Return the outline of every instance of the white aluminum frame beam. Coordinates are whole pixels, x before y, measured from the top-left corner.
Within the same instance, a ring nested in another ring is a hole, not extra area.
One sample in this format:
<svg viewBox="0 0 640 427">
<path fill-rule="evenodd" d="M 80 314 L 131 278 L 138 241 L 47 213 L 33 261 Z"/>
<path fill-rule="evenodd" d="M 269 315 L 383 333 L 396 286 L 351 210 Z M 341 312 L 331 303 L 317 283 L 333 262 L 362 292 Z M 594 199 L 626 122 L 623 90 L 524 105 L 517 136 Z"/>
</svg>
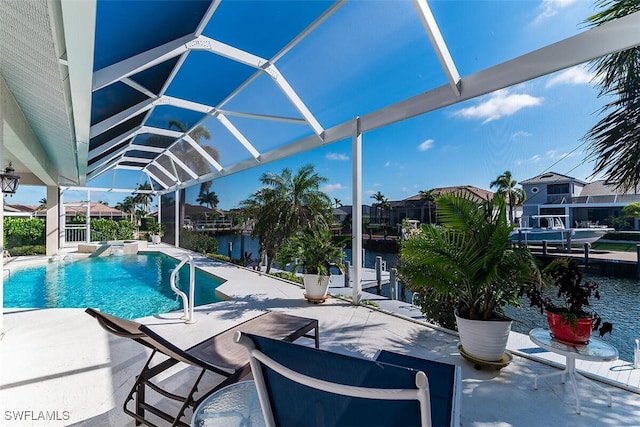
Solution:
<svg viewBox="0 0 640 427">
<path fill-rule="evenodd" d="M 442 67 L 446 75 L 450 85 L 456 96 L 460 96 L 460 85 L 461 79 L 456 67 L 440 31 L 436 21 L 426 0 L 414 0 L 413 2 L 419 17 L 426 31 Z"/>
<path fill-rule="evenodd" d="M 255 148 L 237 128 L 230 122 L 228 118 L 223 115 L 219 113 L 213 116 L 221 122 L 221 123 L 248 152 L 258 161 L 260 154 Z"/>
<path fill-rule="evenodd" d="M 163 154 L 170 158 L 173 162 L 179 166 L 194 179 L 197 179 L 199 176 L 189 167 L 176 156 L 176 155 L 169 151 L 167 151 Z"/>
<path fill-rule="evenodd" d="M 223 167 L 212 157 L 203 149 L 203 147 L 194 140 L 188 135 L 183 136 L 183 140 L 188 142 L 193 148 L 219 172 L 223 171 Z"/>
<path fill-rule="evenodd" d="M 360 129 L 360 121 L 357 117 L 352 124 L 352 196 L 353 200 L 352 207 L 352 270 L 351 278 L 352 282 L 352 304 L 359 305 L 362 297 L 362 234 L 362 140 L 362 133 Z"/>
</svg>

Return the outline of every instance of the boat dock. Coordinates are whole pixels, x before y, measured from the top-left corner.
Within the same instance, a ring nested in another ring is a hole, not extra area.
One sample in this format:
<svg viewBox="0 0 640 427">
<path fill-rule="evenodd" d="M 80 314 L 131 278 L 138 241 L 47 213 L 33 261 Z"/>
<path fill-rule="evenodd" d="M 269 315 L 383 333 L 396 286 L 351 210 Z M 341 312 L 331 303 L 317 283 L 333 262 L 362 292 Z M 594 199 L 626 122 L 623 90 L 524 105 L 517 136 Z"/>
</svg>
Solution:
<svg viewBox="0 0 640 427">
<path fill-rule="evenodd" d="M 640 278 L 640 250 L 635 252 L 599 250 L 592 250 L 573 247 L 569 252 L 566 248 L 556 249 L 549 249 L 545 250 L 543 246 L 530 246 L 531 250 L 538 259 L 549 262 L 557 258 L 568 257 L 577 259 L 585 268 L 585 270 L 591 273 L 617 277 L 636 278 Z"/>
</svg>

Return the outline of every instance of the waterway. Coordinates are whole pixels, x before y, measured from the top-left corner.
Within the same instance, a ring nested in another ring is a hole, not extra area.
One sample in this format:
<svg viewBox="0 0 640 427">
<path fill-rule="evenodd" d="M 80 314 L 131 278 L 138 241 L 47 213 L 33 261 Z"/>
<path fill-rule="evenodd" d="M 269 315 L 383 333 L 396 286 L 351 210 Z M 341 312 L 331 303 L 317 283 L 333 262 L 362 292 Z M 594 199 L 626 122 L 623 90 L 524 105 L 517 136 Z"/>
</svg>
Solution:
<svg viewBox="0 0 640 427">
<path fill-rule="evenodd" d="M 623 278 L 591 275 L 585 275 L 584 280 L 595 280 L 599 285 L 601 299 L 592 301 L 593 310 L 597 312 L 603 320 L 613 323 L 613 333 L 605 335 L 602 339 L 617 348 L 622 360 L 633 361 L 635 339 L 640 337 L 640 280 Z M 517 308 L 507 307 L 506 312 L 514 321 L 512 330 L 526 334 L 530 330 L 537 327 L 546 327 L 546 316 L 541 314 L 537 309 L 528 307 Z M 244 244 L 240 235 L 221 235 L 216 237 L 219 243 L 219 254 L 229 255 L 229 241 L 232 245 L 231 258 L 240 258 L 242 246 L 246 252 L 252 253 L 252 258 L 257 258 L 258 250 L 257 240 L 244 236 Z M 381 256 L 386 263 L 389 269 L 396 264 L 397 254 L 365 251 L 364 256 L 364 267 L 374 268 L 376 257 Z M 389 297 L 391 292 L 388 286 L 383 286 L 382 295 Z M 351 262 L 351 250 L 347 249 L 345 253 L 345 259 Z M 407 302 L 410 302 L 411 294 L 407 292 Z"/>
</svg>

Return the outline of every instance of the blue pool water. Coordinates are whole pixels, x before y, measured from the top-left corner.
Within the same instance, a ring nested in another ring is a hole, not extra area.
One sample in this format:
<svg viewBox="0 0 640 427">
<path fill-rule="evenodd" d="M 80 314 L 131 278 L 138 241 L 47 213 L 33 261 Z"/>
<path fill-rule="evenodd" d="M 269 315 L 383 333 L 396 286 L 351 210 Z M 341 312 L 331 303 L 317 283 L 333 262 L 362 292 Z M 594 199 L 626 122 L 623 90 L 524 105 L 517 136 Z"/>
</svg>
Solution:
<svg viewBox="0 0 640 427">
<path fill-rule="evenodd" d="M 146 254 L 100 257 L 49 263 L 45 265 L 25 268 L 14 272 L 4 283 L 4 306 L 10 308 L 81 308 L 92 307 L 123 318 L 132 319 L 182 309 L 182 301 L 170 290 L 170 275 L 179 262 L 162 254 Z M 220 301 L 215 294 L 215 288 L 221 284 L 220 280 L 196 269 L 195 288 L 195 304 L 199 305 Z M 180 271 L 176 281 L 178 287 L 188 295 L 189 281 L 189 268 L 186 264 Z"/>
</svg>

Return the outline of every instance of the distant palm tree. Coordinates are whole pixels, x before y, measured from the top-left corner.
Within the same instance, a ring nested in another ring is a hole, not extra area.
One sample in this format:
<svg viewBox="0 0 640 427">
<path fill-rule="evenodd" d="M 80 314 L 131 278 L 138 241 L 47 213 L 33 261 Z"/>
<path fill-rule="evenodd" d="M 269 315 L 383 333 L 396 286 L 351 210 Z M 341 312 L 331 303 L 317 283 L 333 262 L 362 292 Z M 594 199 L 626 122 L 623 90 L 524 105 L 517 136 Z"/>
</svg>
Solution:
<svg viewBox="0 0 640 427">
<path fill-rule="evenodd" d="M 130 215 L 130 219 L 133 223 L 133 221 L 135 210 L 136 203 L 134 197 L 130 196 L 128 196 L 122 201 L 117 203 L 115 207 L 117 209 L 127 213 Z"/>
<path fill-rule="evenodd" d="M 290 169 L 286 168 L 279 174 L 268 172 L 259 177 L 263 187 L 253 194 L 247 199 L 241 202 L 241 206 L 255 221 L 252 235 L 258 238 L 260 246 L 260 259 L 266 255 L 268 273 L 272 262 L 284 243 L 305 227 L 313 227 L 317 225 L 329 226 L 331 222 L 331 200 L 326 194 L 319 190 L 320 185 L 328 180 L 315 172 L 313 165 L 306 165 L 299 169 L 294 175 Z"/>
<path fill-rule="evenodd" d="M 139 193 L 138 190 L 143 190 L 145 191 L 152 190 L 151 184 L 147 182 L 143 184 L 139 184 L 136 188 L 133 193 L 134 199 L 135 204 L 143 206 L 145 213 L 149 213 L 149 204 L 153 201 L 154 195 L 150 193 Z"/>
<path fill-rule="evenodd" d="M 340 199 L 336 198 L 335 197 L 333 203 L 336 209 L 343 206 L 343 205 Z"/>
<path fill-rule="evenodd" d="M 514 218 L 513 209 L 514 205 L 522 204 L 526 199 L 526 192 L 521 188 L 515 188 L 518 182 L 512 179 L 512 175 L 510 171 L 507 170 L 495 180 L 490 183 L 490 188 L 498 187 L 496 193 L 504 196 L 508 200 L 509 210 L 509 220 L 511 224 L 513 224 Z"/>
<path fill-rule="evenodd" d="M 39 201 L 40 204 L 39 205 L 36 209 L 38 210 L 42 210 L 47 208 L 47 198 L 41 198 Z"/>
<path fill-rule="evenodd" d="M 433 194 L 433 190 L 420 190 L 419 192 L 421 200 L 427 203 L 428 213 L 429 224 L 433 224 L 432 217 L 432 210 L 435 206 L 435 198 Z"/>
<path fill-rule="evenodd" d="M 600 113 L 609 113 L 587 132 L 584 138 L 591 141 L 587 150 L 588 154 L 587 159 L 595 160 L 593 176 L 602 173 L 609 180 L 616 183 L 617 187 L 625 191 L 633 189 L 637 192 L 640 180 L 640 47 L 636 47 L 605 56 L 591 62 L 592 70 L 596 72 L 599 97 L 605 97 L 608 102 L 601 108 Z M 596 4 L 605 8 L 584 21 L 592 26 L 598 26 L 626 15 L 640 11 L 640 2 L 636 0 L 598 0 Z"/>
<path fill-rule="evenodd" d="M 216 208 L 219 202 L 219 198 L 215 192 L 210 192 L 210 191 L 203 194 L 200 194 L 198 198 L 195 200 L 200 204 L 209 206 L 210 209 Z"/>
<path fill-rule="evenodd" d="M 211 172 L 211 165 L 189 144 L 184 143 L 176 145 L 176 155 L 199 175 L 204 175 Z M 219 154 L 218 150 L 211 146 L 203 146 L 200 139 L 211 140 L 211 135 L 207 128 L 203 126 L 198 126 L 188 134 L 196 143 L 200 144 L 204 150 L 215 160 L 219 161 Z M 181 133 L 186 133 L 188 129 L 182 122 L 175 120 L 170 120 L 168 124 L 169 130 L 173 127 L 177 128 Z M 199 193 L 200 195 L 208 193 L 211 187 L 211 181 L 201 182 Z"/>
<path fill-rule="evenodd" d="M 390 205 L 386 197 L 379 191 L 377 193 L 371 196 L 371 198 L 375 199 L 377 201 L 371 206 L 376 208 L 376 212 L 377 222 L 380 223 L 381 221 L 381 214 L 380 209 L 384 209 L 388 206 L 390 206 Z"/>
</svg>

